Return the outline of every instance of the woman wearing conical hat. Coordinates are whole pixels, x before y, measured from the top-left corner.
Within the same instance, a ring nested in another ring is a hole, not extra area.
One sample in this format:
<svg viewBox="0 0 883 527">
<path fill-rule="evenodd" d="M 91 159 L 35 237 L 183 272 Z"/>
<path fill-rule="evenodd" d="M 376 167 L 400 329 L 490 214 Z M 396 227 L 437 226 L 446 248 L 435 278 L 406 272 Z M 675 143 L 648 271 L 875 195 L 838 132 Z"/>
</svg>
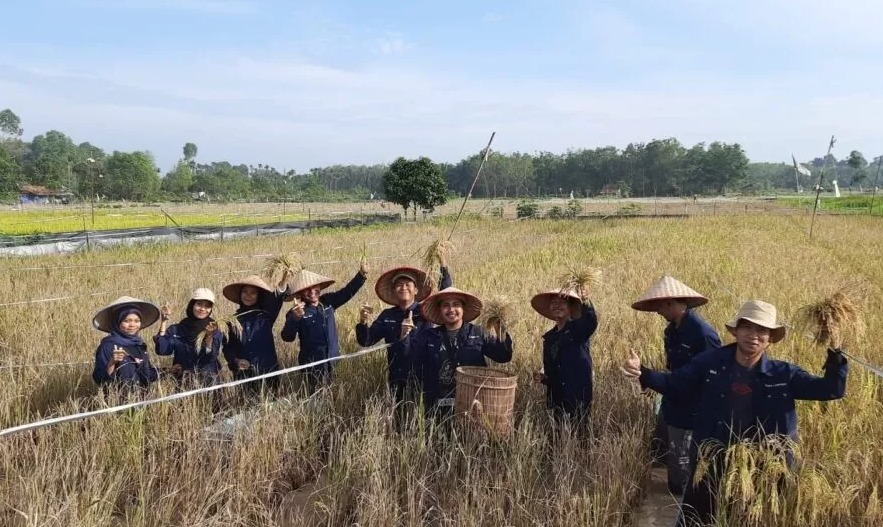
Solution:
<svg viewBox="0 0 883 527">
<path fill-rule="evenodd" d="M 534 380 L 547 386 L 547 406 L 560 416 L 569 418 L 574 424 L 587 424 L 593 396 L 593 377 L 590 339 L 598 327 L 598 316 L 589 298 L 588 291 L 582 289 L 578 292 L 556 289 L 535 295 L 531 301 L 532 307 L 541 315 L 555 322 L 555 326 L 543 335 L 543 372 L 535 372 Z"/>
<path fill-rule="evenodd" d="M 159 331 L 154 337 L 157 355 L 173 355 L 172 373 L 177 379 L 207 385 L 217 384 L 221 368 L 219 357 L 223 338 L 212 315 L 216 295 L 208 288 L 198 288 L 192 294 L 185 309 L 185 317 L 175 324 L 168 324 L 172 309 L 167 305 L 163 305 L 160 309 L 161 322 Z"/>
<path fill-rule="evenodd" d="M 288 291 L 285 284 L 281 282 L 275 291 L 258 275 L 251 275 L 227 285 L 222 290 L 224 297 L 239 306 L 235 314 L 242 331 L 234 331 L 232 326 L 223 345 L 223 353 L 236 381 L 275 371 L 279 369 L 278 359 L 273 332 L 273 326 L 278 317 Z M 250 390 L 259 390 L 261 386 L 254 382 L 248 383 Z M 277 378 L 273 377 L 266 382 L 270 386 L 275 386 Z"/>
<path fill-rule="evenodd" d="M 375 285 L 375 292 L 382 301 L 392 306 L 382 311 L 369 327 L 370 307 L 365 306 L 361 309 L 359 322 L 356 326 L 356 334 L 358 342 L 361 346 L 370 346 L 382 340 L 387 344 L 388 378 L 389 388 L 398 403 L 404 399 L 405 391 L 412 368 L 410 357 L 405 351 L 404 337 L 412 328 L 420 326 L 423 320 L 420 310 L 421 304 L 432 292 L 432 286 L 427 281 L 427 273 L 412 267 L 396 267 L 385 272 L 378 279 Z M 452 286 L 453 281 L 446 264 L 441 262 L 439 290 Z"/>
<path fill-rule="evenodd" d="M 471 294 L 450 286 L 426 298 L 420 307 L 423 319 L 437 325 L 410 332 L 405 337 L 405 350 L 413 357 L 415 374 L 422 390 L 425 410 L 448 414 L 453 411 L 456 384 L 455 371 L 458 366 L 488 366 L 485 357 L 499 363 L 507 363 L 513 358 L 512 338 L 498 326 L 489 332 L 471 323 L 480 315 L 483 306 L 481 300 Z"/>
<path fill-rule="evenodd" d="M 685 365 L 698 355 L 721 346 L 720 336 L 693 308 L 706 304 L 708 299 L 683 283 L 668 275 L 664 275 L 647 290 L 631 305 L 635 310 L 659 313 L 668 323 L 664 333 L 664 348 L 667 370 L 672 371 Z M 659 450 L 666 453 L 669 490 L 675 495 L 681 495 L 692 471 L 689 454 L 697 402 L 694 397 L 679 400 L 663 396 L 654 440 Z"/>
<path fill-rule="evenodd" d="M 300 350 L 298 356 L 298 364 L 305 364 L 328 358 L 337 357 L 340 353 L 335 311 L 352 299 L 365 283 L 368 271 L 363 261 L 359 270 L 346 286 L 336 292 L 322 293 L 323 290 L 333 284 L 334 280 L 307 270 L 301 270 L 292 283 L 290 295 L 294 297 L 294 306 L 287 314 L 281 337 L 283 341 L 292 342 L 298 337 L 300 341 Z M 333 362 L 326 363 L 306 369 L 309 390 L 311 394 L 319 385 L 332 381 Z"/>
<path fill-rule="evenodd" d="M 156 322 L 159 317 L 159 309 L 152 303 L 124 295 L 100 310 L 93 318 L 93 326 L 100 331 L 108 333 L 101 341 L 95 353 L 95 364 L 93 372 L 93 381 L 102 386 L 114 386 L 129 390 L 145 388 L 158 379 L 158 373 L 151 363 L 148 355 L 147 346 L 140 336 L 140 331 Z"/>
<path fill-rule="evenodd" d="M 675 398 L 696 398 L 699 402 L 693 425 L 693 447 L 690 454 L 695 459 L 700 448 L 713 445 L 726 446 L 742 441 L 774 443 L 777 437 L 797 441 L 797 417 L 795 400 L 829 401 L 842 398 L 845 393 L 849 365 L 838 343 L 833 343 L 827 350 L 823 376 L 818 377 L 808 373 L 795 364 L 770 359 L 767 353 L 771 345 L 785 338 L 786 327 L 778 321 L 776 307 L 761 300 L 749 300 L 743 304 L 725 326 L 736 342 L 698 355 L 685 365 L 669 373 L 644 368 L 638 355 L 633 351 L 621 369 L 628 378 L 639 381 L 641 386 Z M 726 469 L 726 460 L 724 455 L 711 455 L 709 467 L 700 481 L 695 481 L 692 473 L 683 497 L 681 525 L 693 526 L 715 524 L 716 496 L 721 477 Z M 781 451 L 789 465 L 793 460 L 787 441 Z"/>
</svg>

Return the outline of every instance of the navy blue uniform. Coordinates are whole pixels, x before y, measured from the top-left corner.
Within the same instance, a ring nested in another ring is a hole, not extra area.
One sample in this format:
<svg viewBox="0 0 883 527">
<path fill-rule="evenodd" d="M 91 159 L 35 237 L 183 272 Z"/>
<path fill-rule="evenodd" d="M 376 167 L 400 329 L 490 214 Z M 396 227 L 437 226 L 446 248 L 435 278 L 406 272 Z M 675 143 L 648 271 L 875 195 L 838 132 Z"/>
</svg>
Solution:
<svg viewBox="0 0 883 527">
<path fill-rule="evenodd" d="M 165 335 L 155 335 L 156 354 L 164 356 L 173 355 L 173 364 L 181 366 L 184 372 L 192 372 L 202 382 L 212 383 L 217 381 L 221 368 L 219 358 L 223 338 L 220 332 L 215 332 L 208 346 L 204 341 L 197 351 L 195 344 L 187 339 L 180 333 L 178 324 L 173 324 L 168 327 Z"/>
<path fill-rule="evenodd" d="M 158 373 L 151 363 L 148 354 L 146 344 L 137 337 L 122 337 L 112 333 L 103 338 L 96 350 L 93 380 L 100 385 L 117 385 L 128 389 L 147 386 L 158 379 Z M 111 375 L 107 375 L 107 367 L 113 357 L 113 350 L 115 346 L 124 349 L 128 354 Z M 136 359 L 141 360 L 140 364 Z"/>
<path fill-rule="evenodd" d="M 571 319 L 559 330 L 556 326 L 543 335 L 543 361 L 545 377 L 543 381 L 547 390 L 547 404 L 549 408 L 576 418 L 585 418 L 590 410 L 593 394 L 592 358 L 590 352 L 590 338 L 598 327 L 598 318 L 594 307 L 590 304 L 581 304 L 581 314 L 579 318 Z"/>
<path fill-rule="evenodd" d="M 281 310 L 286 292 L 267 293 L 266 291 L 260 291 L 257 304 L 251 307 L 241 306 L 237 311 L 237 319 L 242 327 L 241 335 L 230 329 L 223 347 L 223 353 L 230 369 L 236 379 L 243 379 L 270 372 L 277 371 L 279 367 L 273 332 L 273 326 Z M 240 370 L 236 362 L 239 358 L 249 362 L 251 366 L 248 370 Z"/>
</svg>

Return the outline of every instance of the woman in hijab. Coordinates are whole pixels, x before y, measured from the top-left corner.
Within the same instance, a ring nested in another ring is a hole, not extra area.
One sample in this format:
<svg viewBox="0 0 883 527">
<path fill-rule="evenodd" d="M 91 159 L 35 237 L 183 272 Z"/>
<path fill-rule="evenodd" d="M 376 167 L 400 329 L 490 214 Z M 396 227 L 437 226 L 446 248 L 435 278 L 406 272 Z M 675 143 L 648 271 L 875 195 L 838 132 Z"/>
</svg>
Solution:
<svg viewBox="0 0 883 527">
<path fill-rule="evenodd" d="M 109 334 L 101 340 L 95 354 L 94 381 L 103 387 L 112 386 L 120 387 L 128 391 L 146 388 L 158 379 L 158 373 L 150 363 L 146 344 L 139 335 L 140 330 L 154 324 L 159 317 L 159 310 L 154 304 L 124 295 L 99 311 L 93 319 L 93 327 Z"/>
<path fill-rule="evenodd" d="M 177 379 L 204 385 L 213 385 L 219 381 L 220 363 L 218 359 L 222 341 L 222 336 L 214 320 L 211 316 L 215 300 L 213 292 L 206 288 L 199 288 L 194 291 L 187 305 L 185 317 L 178 324 L 167 325 L 171 313 L 169 306 L 162 306 L 160 311 L 161 321 L 159 332 L 154 338 L 157 355 L 173 355 L 173 366 L 171 372 Z"/>
</svg>

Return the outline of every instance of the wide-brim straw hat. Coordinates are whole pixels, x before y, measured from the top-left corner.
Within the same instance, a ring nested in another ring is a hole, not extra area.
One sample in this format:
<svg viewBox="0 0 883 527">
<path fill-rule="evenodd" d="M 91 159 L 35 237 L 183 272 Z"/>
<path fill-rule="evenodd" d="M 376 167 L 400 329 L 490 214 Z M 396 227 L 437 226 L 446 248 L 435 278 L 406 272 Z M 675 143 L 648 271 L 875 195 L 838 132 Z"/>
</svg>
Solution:
<svg viewBox="0 0 883 527">
<path fill-rule="evenodd" d="M 141 329 L 147 328 L 158 320 L 160 315 L 159 308 L 150 302 L 127 296 L 122 296 L 113 301 L 112 303 L 104 307 L 95 314 L 92 322 L 94 327 L 99 330 L 107 333 L 111 332 L 116 324 L 116 314 L 121 309 L 125 307 L 132 307 L 138 310 L 141 314 Z"/>
<path fill-rule="evenodd" d="M 273 292 L 271 287 L 258 275 L 249 275 L 249 276 L 227 285 L 222 290 L 223 296 L 232 302 L 237 304 L 241 304 L 241 291 L 244 286 L 252 286 L 258 289 L 271 293 Z"/>
<path fill-rule="evenodd" d="M 431 284 L 427 284 L 427 273 L 419 269 L 411 267 L 397 267 L 387 271 L 380 275 L 375 284 L 375 293 L 385 303 L 391 305 L 397 305 L 398 301 L 394 286 L 395 282 L 400 278 L 404 277 L 414 282 L 418 290 L 414 301 L 421 302 L 427 298 L 432 292 L 432 288 Z"/>
<path fill-rule="evenodd" d="M 324 289 L 335 283 L 335 280 L 305 269 L 303 269 L 290 281 L 290 289 L 285 299 L 291 299 L 304 291 L 313 287 L 318 287 Z"/>
<path fill-rule="evenodd" d="M 785 326 L 777 322 L 777 311 L 774 305 L 758 300 L 749 300 L 742 305 L 734 317 L 724 325 L 733 336 L 740 320 L 746 320 L 753 323 L 770 330 L 770 343 L 775 343 L 780 341 L 785 337 L 786 331 Z"/>
<path fill-rule="evenodd" d="M 704 305 L 708 302 L 708 298 L 694 290 L 678 280 L 668 275 L 664 275 L 639 297 L 639 299 L 633 303 L 631 307 L 636 310 L 653 312 L 657 310 L 658 302 L 662 300 L 676 300 L 683 301 L 689 308 L 693 308 Z"/>
<path fill-rule="evenodd" d="M 570 306 L 571 316 L 574 317 L 579 314 L 580 306 L 582 300 L 579 295 L 572 291 L 563 291 L 560 289 L 555 289 L 536 294 L 531 300 L 531 306 L 542 316 L 551 320 L 556 320 L 552 314 L 550 306 L 553 299 L 558 298 L 565 298 Z"/>
<path fill-rule="evenodd" d="M 463 303 L 463 322 L 466 323 L 473 321 L 480 315 L 483 305 L 482 301 L 477 297 L 471 294 L 453 287 L 448 287 L 426 298 L 421 305 L 421 314 L 424 319 L 438 325 L 445 325 L 441 314 L 440 305 L 442 301 L 448 298 L 455 297 L 459 298 Z"/>
<path fill-rule="evenodd" d="M 206 288 L 198 288 L 193 291 L 191 297 L 191 301 L 200 301 L 198 300 L 208 301 L 215 305 L 216 299 L 214 293 L 210 289 Z"/>
</svg>

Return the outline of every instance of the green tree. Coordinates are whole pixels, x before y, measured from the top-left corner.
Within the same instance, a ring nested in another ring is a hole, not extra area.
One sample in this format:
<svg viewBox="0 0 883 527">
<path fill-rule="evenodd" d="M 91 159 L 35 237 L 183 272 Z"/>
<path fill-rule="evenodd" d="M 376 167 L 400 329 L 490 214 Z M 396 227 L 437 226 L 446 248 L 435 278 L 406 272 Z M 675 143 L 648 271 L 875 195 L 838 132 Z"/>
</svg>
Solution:
<svg viewBox="0 0 883 527">
<path fill-rule="evenodd" d="M 27 169 L 27 179 L 36 184 L 43 185 L 53 188 L 57 188 L 63 185 L 72 186 L 73 170 L 73 165 L 79 161 L 77 149 L 72 140 L 62 132 L 52 130 L 43 135 L 39 135 L 33 138 L 31 145 Z"/>
<path fill-rule="evenodd" d="M 7 136 L 14 137 L 21 137 L 23 133 L 23 129 L 21 126 L 21 120 L 13 111 L 8 108 L 0 111 L 0 132 Z"/>
<path fill-rule="evenodd" d="M 189 190 L 193 182 L 193 172 L 189 164 L 184 160 L 180 160 L 172 171 L 168 173 L 162 181 L 161 186 L 161 190 L 177 195 L 185 195 Z"/>
<path fill-rule="evenodd" d="M 197 155 L 198 149 L 196 144 L 189 142 L 184 145 L 183 150 L 184 160 L 188 162 L 195 159 Z"/>
<path fill-rule="evenodd" d="M 160 186 L 160 179 L 152 157 L 149 153 L 137 151 L 129 153 L 115 151 L 107 160 L 105 166 L 109 183 L 111 196 L 120 199 L 143 201 L 152 198 Z"/>
<path fill-rule="evenodd" d="M 867 178 L 866 169 L 868 164 L 861 152 L 854 150 L 850 152 L 847 160 L 847 164 L 852 170 L 852 177 L 850 186 L 855 185 L 861 185 Z"/>
<path fill-rule="evenodd" d="M 428 157 L 422 157 L 416 160 L 408 160 L 400 156 L 391 165 L 383 177 L 383 186 L 385 195 L 388 200 L 403 207 L 407 215 L 407 209 L 413 207 L 415 216 L 417 207 L 433 210 L 436 206 L 446 203 L 447 196 L 447 185 L 440 166 L 435 164 Z"/>
</svg>

